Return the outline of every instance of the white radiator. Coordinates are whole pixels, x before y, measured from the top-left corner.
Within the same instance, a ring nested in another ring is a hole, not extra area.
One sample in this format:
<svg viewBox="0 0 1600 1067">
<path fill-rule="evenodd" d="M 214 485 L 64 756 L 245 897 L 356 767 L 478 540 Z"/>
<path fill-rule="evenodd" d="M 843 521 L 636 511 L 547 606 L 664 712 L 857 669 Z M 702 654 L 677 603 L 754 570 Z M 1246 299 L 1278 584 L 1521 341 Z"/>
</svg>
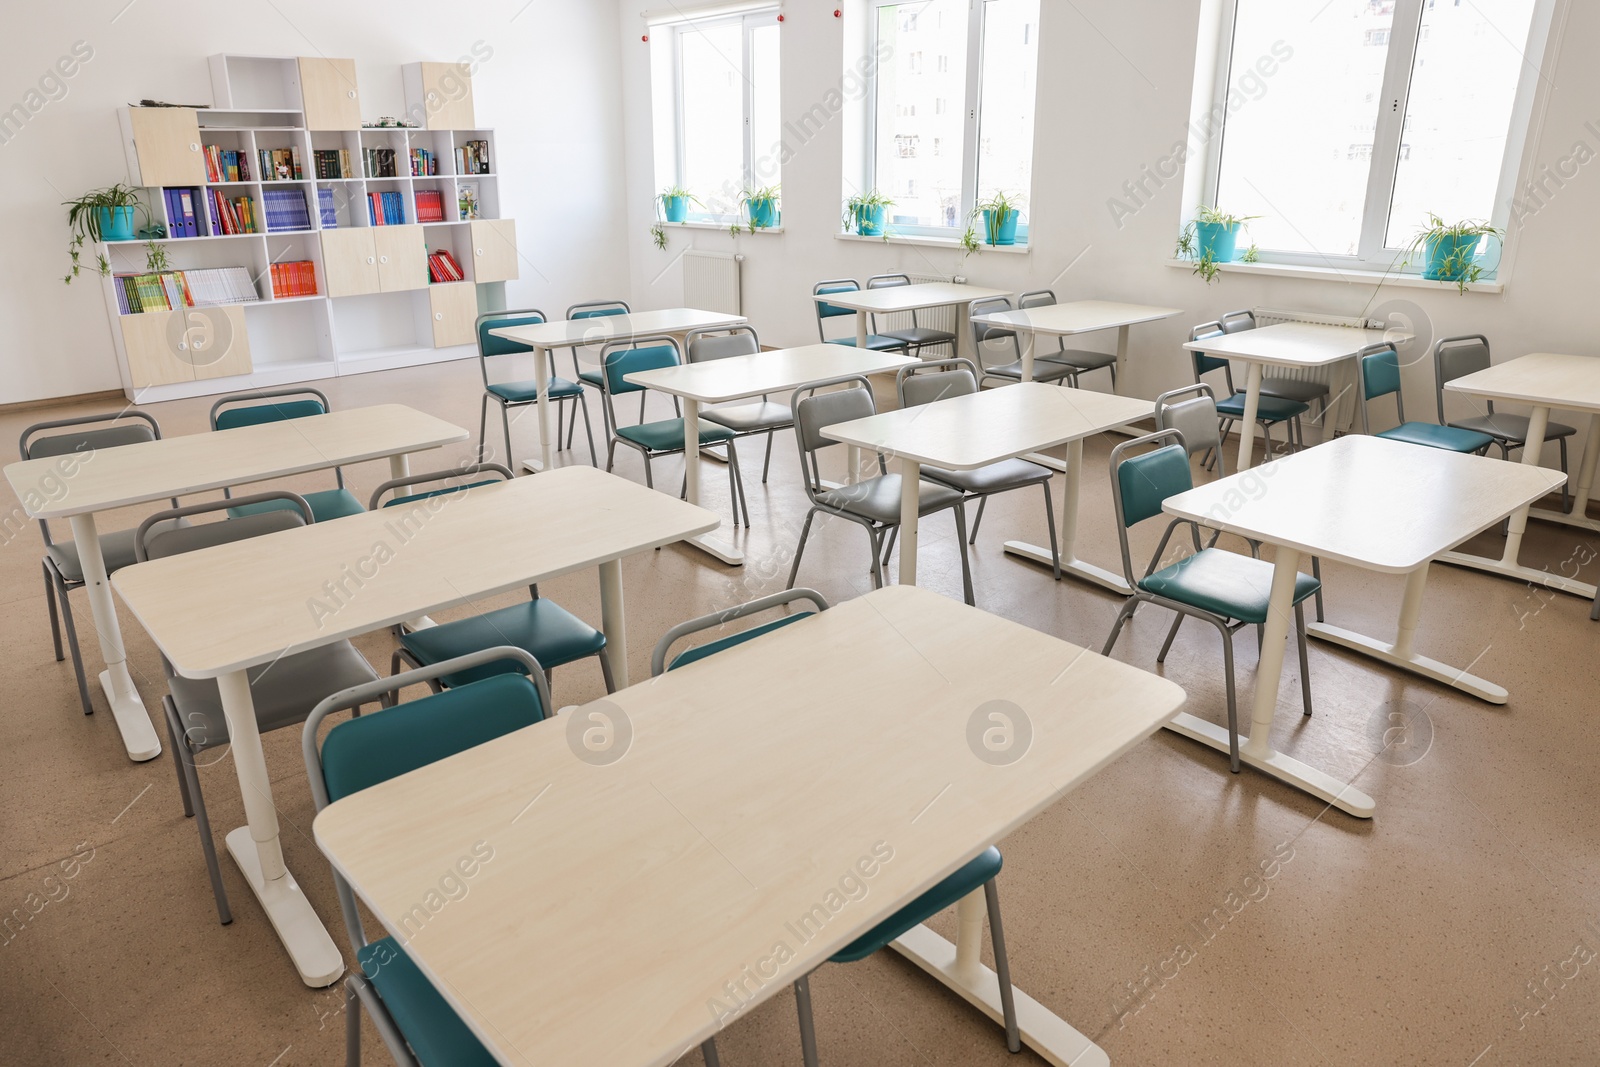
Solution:
<svg viewBox="0 0 1600 1067">
<path fill-rule="evenodd" d="M 743 257 L 735 253 L 701 251 L 691 248 L 682 255 L 682 272 L 684 296 L 683 307 L 736 315 L 742 314 L 741 305 L 740 267 Z"/>
<path fill-rule="evenodd" d="M 1333 365 L 1313 368 L 1301 368 L 1271 365 L 1264 368 L 1265 376 L 1318 382 L 1330 388 L 1328 415 L 1320 427 L 1314 420 L 1309 424 L 1319 432 L 1322 440 L 1330 440 L 1335 432 L 1351 432 L 1358 419 L 1356 374 L 1353 360 L 1343 360 Z M 1253 309 L 1258 328 L 1286 322 L 1299 322 L 1339 326 L 1360 327 L 1366 324 L 1358 317 L 1258 307 Z M 1313 404 L 1313 420 L 1317 407 Z"/>
</svg>

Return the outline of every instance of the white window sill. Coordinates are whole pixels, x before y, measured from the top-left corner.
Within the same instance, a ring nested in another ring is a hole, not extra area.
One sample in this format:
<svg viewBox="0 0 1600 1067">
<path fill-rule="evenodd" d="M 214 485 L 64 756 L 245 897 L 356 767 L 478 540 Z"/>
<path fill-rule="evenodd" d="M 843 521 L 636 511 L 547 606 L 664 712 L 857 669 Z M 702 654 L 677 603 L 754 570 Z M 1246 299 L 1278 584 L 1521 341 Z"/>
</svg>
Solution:
<svg viewBox="0 0 1600 1067">
<path fill-rule="evenodd" d="M 1219 270 L 1225 272 L 1355 283 L 1454 291 L 1458 287 L 1456 282 L 1425 279 L 1417 274 L 1404 274 L 1363 269 L 1320 267 L 1261 262 L 1249 263 L 1235 261 L 1218 265 Z M 1505 285 L 1502 281 L 1494 280 L 1467 284 L 1468 292 L 1498 294 L 1504 292 Z M 1167 266 L 1193 271 L 1196 265 L 1191 260 L 1167 259 Z"/>
<path fill-rule="evenodd" d="M 852 233 L 834 233 L 835 239 L 849 241 L 935 247 L 961 251 L 962 247 L 959 239 L 919 236 L 904 236 L 891 233 L 886 238 L 882 236 L 864 236 Z M 1031 246 L 1024 244 L 1005 246 L 980 244 L 978 254 L 996 253 L 1015 254 L 1030 254 Z"/>
<path fill-rule="evenodd" d="M 678 223 L 674 222 L 659 221 L 655 224 L 668 228 L 696 229 L 729 233 L 733 222 L 723 223 L 692 221 Z M 759 234 L 780 234 L 784 232 L 783 226 L 750 229 L 744 224 L 740 223 L 740 234 L 754 233 Z"/>
</svg>

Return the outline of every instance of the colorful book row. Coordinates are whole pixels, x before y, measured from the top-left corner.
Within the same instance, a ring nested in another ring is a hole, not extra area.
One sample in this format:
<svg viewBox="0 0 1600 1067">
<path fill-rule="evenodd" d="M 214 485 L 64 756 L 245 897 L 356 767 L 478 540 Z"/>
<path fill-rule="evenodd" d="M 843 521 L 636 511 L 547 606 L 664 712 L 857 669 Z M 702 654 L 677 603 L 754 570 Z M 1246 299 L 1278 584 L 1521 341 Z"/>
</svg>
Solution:
<svg viewBox="0 0 1600 1067">
<path fill-rule="evenodd" d="M 273 263 L 270 267 L 272 291 L 275 298 L 301 297 L 318 295 L 314 265 L 311 260 Z"/>
<path fill-rule="evenodd" d="M 464 274 L 458 262 L 449 250 L 439 250 L 430 253 L 428 257 L 430 276 L 430 281 L 436 283 L 460 281 L 465 281 Z"/>
<path fill-rule="evenodd" d="M 215 306 L 260 301 L 250 270 L 243 267 L 227 267 L 183 270 L 170 272 L 115 275 L 113 281 L 121 314 L 133 314 L 189 307 Z"/>
<path fill-rule="evenodd" d="M 374 226 L 385 225 L 399 225 L 405 223 L 402 195 L 397 192 L 372 192 L 367 194 L 370 224 Z"/>
</svg>

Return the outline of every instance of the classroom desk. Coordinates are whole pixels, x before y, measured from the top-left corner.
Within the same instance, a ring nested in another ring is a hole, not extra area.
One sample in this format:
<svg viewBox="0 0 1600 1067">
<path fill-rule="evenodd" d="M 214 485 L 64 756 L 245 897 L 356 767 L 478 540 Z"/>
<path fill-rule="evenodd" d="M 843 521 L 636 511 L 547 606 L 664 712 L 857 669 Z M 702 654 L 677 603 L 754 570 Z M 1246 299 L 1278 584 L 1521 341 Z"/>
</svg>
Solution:
<svg viewBox="0 0 1600 1067">
<path fill-rule="evenodd" d="M 627 374 L 625 381 L 681 398 L 685 431 L 686 500 L 698 505 L 700 485 L 698 420 L 701 404 L 712 405 L 788 391 L 808 382 L 855 374 L 888 373 L 918 361 L 903 354 L 821 343 Z M 731 543 L 707 534 L 687 542 L 728 564 L 742 565 L 743 553 Z M 852 448 L 848 469 L 857 470 L 857 457 Z"/>
<path fill-rule="evenodd" d="M 1410 336 L 1399 332 L 1300 322 L 1286 322 L 1217 337 L 1189 342 L 1182 346 L 1187 350 L 1246 363 L 1248 368 L 1244 417 L 1239 426 L 1238 471 L 1249 470 L 1265 365 L 1305 368 L 1328 366 L 1356 356 L 1362 348 L 1388 340 L 1398 342 Z"/>
<path fill-rule="evenodd" d="M 1363 435 L 1348 435 L 1167 499 L 1166 513 L 1276 546 L 1269 614 L 1262 639 L 1249 739 L 1241 748 L 1241 761 L 1359 817 L 1371 817 L 1374 802 L 1362 792 L 1269 747 L 1290 621 L 1294 579 L 1302 555 L 1334 559 L 1371 571 L 1407 575 L 1395 640 L 1388 643 L 1321 622 L 1308 625 L 1308 633 L 1401 669 L 1447 684 L 1493 703 L 1505 703 L 1506 689 L 1416 653 L 1415 646 L 1429 561 L 1561 484 L 1561 473 Z M 1183 713 L 1168 728 L 1226 753 L 1230 749 L 1225 728 Z"/>
<path fill-rule="evenodd" d="M 495 483 L 397 508 L 390 508 L 135 565 L 115 574 L 112 584 L 181 676 L 218 679 L 248 823 L 226 834 L 226 846 L 262 904 L 308 987 L 327 986 L 343 974 L 343 959 L 283 863 L 277 817 L 245 669 L 297 652 L 368 633 L 429 612 L 469 603 L 576 571 L 598 568 L 607 656 L 617 685 L 627 685 L 627 655 L 620 559 L 715 528 L 719 519 L 709 512 L 590 467 L 578 465 L 535 477 Z M 343 592 L 329 592 L 344 574 Z"/>
<path fill-rule="evenodd" d="M 582 346 L 629 342 L 641 338 L 666 335 L 676 339 L 682 356 L 686 334 L 692 330 L 740 325 L 748 321 L 742 316 L 692 309 L 680 308 L 568 320 L 556 320 L 532 325 L 492 328 L 490 334 L 525 345 L 533 350 L 535 380 L 538 392 L 536 404 L 541 457 L 539 461 L 524 460 L 524 468 L 535 472 L 552 468 L 554 446 L 550 437 L 551 421 L 548 417 L 547 387 L 553 364 L 555 350 Z"/>
<path fill-rule="evenodd" d="M 913 586 L 890 586 L 597 702 L 337 801 L 317 816 L 313 831 L 319 846 L 483 1042 L 506 1064 L 665 1065 L 719 1031 L 716 1003 L 737 1016 L 784 990 L 839 949 L 1153 733 L 1186 699 L 1175 683 Z M 959 903 L 957 944 L 918 926 L 893 946 L 990 1017 L 999 1019 L 998 980 L 980 961 L 984 910 L 981 892 Z M 1106 1065 L 1106 1054 L 1019 988 L 1016 1003 L 1023 1041 L 1057 1067 Z M 440 876 L 480 841 L 494 850 L 468 891 L 414 931 L 406 916 Z M 600 766 L 579 759 L 569 745 L 573 714 L 628 722 L 633 740 L 622 758 Z M 880 858 L 854 898 L 815 929 L 793 926 L 877 845 Z M 981 739 L 994 700 L 1014 704 L 1012 744 L 1032 733 L 1020 758 Z M 1031 944 L 1011 935 L 1011 959 L 1071 949 Z M 1009 862 L 998 880 L 1004 907 L 1011 878 L 1025 877 Z M 733 1000 L 729 983 L 743 983 L 747 994 Z"/>
<path fill-rule="evenodd" d="M 1560 574 L 1519 564 L 1518 559 L 1528 517 L 1600 532 L 1600 524 L 1586 515 L 1600 453 L 1600 358 L 1535 352 L 1450 381 L 1445 389 L 1470 395 L 1531 405 L 1527 442 L 1520 463 L 1532 466 L 1540 465 L 1551 408 L 1561 408 L 1589 413 L 1589 430 L 1579 467 L 1571 512 L 1522 507 L 1512 516 L 1503 554 L 1498 560 L 1459 552 L 1450 552 L 1440 558 L 1445 562 L 1528 581 L 1585 598 L 1595 598 L 1597 586 L 1576 581 L 1577 567 L 1572 560 L 1565 561 L 1572 573 Z"/>
<path fill-rule="evenodd" d="M 1153 402 L 1030 381 L 828 426 L 822 430 L 822 436 L 899 458 L 903 486 L 900 534 L 900 583 L 915 584 L 918 537 L 918 485 L 922 465 L 949 470 L 967 470 L 1063 444 L 1067 446 L 1066 476 L 1058 534 L 1062 572 L 1124 595 L 1132 593 L 1121 576 L 1078 559 L 1075 550 L 1084 438 L 1152 414 Z M 1053 560 L 1047 548 L 1014 541 L 1005 543 L 1005 551 L 1050 566 Z"/>
<path fill-rule="evenodd" d="M 7 464 L 4 473 L 30 517 L 37 519 L 68 518 L 80 554 L 89 601 L 106 669 L 98 676 L 131 760 L 151 760 L 161 752 L 161 744 L 127 668 L 123 641 L 110 593 L 95 514 L 124 506 L 161 501 L 164 508 L 171 498 L 386 457 L 396 478 L 407 474 L 407 455 L 468 439 L 467 430 L 402 405 L 392 404 L 336 411 L 317 416 L 118 446 L 75 461 L 70 474 L 63 473 L 61 456 Z"/>
<path fill-rule="evenodd" d="M 1117 329 L 1116 362 L 1118 378 L 1125 376 L 1131 326 L 1164 319 L 1180 314 L 1183 309 L 1095 300 L 1082 300 L 977 316 L 974 321 L 994 327 L 1012 330 L 1018 334 L 1024 382 L 1032 379 L 1036 337 L 1064 337 L 1113 329 Z"/>
<path fill-rule="evenodd" d="M 961 351 L 972 343 L 960 324 L 966 307 L 975 300 L 1012 296 L 1011 290 L 985 288 L 964 283 L 930 282 L 816 295 L 813 301 L 855 310 L 856 346 L 864 349 L 869 331 L 869 316 L 873 314 L 893 314 L 947 307 L 957 307 L 957 352 Z"/>
</svg>

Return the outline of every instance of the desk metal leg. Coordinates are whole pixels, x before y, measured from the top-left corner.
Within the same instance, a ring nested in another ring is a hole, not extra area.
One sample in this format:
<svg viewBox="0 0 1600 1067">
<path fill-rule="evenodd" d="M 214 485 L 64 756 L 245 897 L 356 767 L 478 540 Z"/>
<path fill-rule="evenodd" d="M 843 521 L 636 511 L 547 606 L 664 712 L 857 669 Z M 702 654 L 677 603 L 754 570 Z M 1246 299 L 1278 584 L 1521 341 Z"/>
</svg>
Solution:
<svg viewBox="0 0 1600 1067">
<path fill-rule="evenodd" d="M 908 586 L 916 584 L 920 499 L 920 462 L 901 457 L 900 470 L 902 485 L 901 518 L 899 534 L 899 584 Z"/>
<path fill-rule="evenodd" d="M 537 393 L 536 405 L 540 451 L 540 460 L 526 459 L 523 466 L 532 473 L 553 468 L 553 446 L 551 438 L 551 421 L 549 417 L 549 362 L 552 358 L 550 350 L 536 347 L 533 349 L 535 378 Z"/>
<path fill-rule="evenodd" d="M 306 985 L 315 989 L 329 986 L 345 972 L 342 956 L 284 863 L 279 838 L 279 827 L 246 671 L 226 673 L 217 679 L 230 737 L 232 755 L 243 798 L 247 824 L 226 834 L 227 848 L 263 908 Z"/>
<path fill-rule="evenodd" d="M 1238 430 L 1240 437 L 1237 472 L 1249 469 L 1252 463 L 1253 440 L 1259 408 L 1260 395 L 1263 376 L 1263 364 L 1251 361 L 1248 365 L 1245 408 L 1243 418 Z"/>
<path fill-rule="evenodd" d="M 163 751 L 160 742 L 126 665 L 126 655 L 113 601 L 94 514 L 83 514 L 70 517 L 70 524 L 79 554 L 87 593 L 103 658 L 106 668 L 98 677 L 130 759 L 141 762 L 152 759 Z"/>
<path fill-rule="evenodd" d="M 622 577 L 620 560 L 610 560 L 598 566 L 601 598 L 602 630 L 606 637 L 606 653 L 615 687 L 620 690 L 629 685 Z"/>
<path fill-rule="evenodd" d="M 1066 444 L 1065 483 L 1062 493 L 1061 512 L 1058 534 L 1063 577 L 1072 576 L 1125 596 L 1133 592 L 1122 576 L 1076 558 L 1075 547 L 1083 462 L 1083 441 L 1078 439 Z M 1020 541 L 1007 541 L 1003 551 L 1052 567 L 1053 563 L 1048 548 Z"/>
<path fill-rule="evenodd" d="M 1375 808 L 1374 801 L 1364 793 L 1326 773 L 1270 748 L 1270 732 L 1275 714 L 1284 656 L 1294 611 L 1292 603 L 1300 553 L 1280 546 L 1276 551 L 1268 614 L 1261 643 L 1249 739 L 1241 746 L 1240 761 L 1359 818 L 1371 818 Z M 1181 712 L 1164 727 L 1227 754 L 1230 749 L 1226 728 Z"/>
<path fill-rule="evenodd" d="M 698 506 L 700 502 L 700 486 L 701 478 L 698 430 L 699 401 L 694 398 L 682 397 L 684 430 L 684 451 L 686 498 L 688 503 Z M 685 542 L 728 564 L 743 565 L 744 554 L 733 545 L 708 533 L 686 538 Z M 738 504 L 736 499 L 732 505 L 737 511 Z"/>
</svg>

